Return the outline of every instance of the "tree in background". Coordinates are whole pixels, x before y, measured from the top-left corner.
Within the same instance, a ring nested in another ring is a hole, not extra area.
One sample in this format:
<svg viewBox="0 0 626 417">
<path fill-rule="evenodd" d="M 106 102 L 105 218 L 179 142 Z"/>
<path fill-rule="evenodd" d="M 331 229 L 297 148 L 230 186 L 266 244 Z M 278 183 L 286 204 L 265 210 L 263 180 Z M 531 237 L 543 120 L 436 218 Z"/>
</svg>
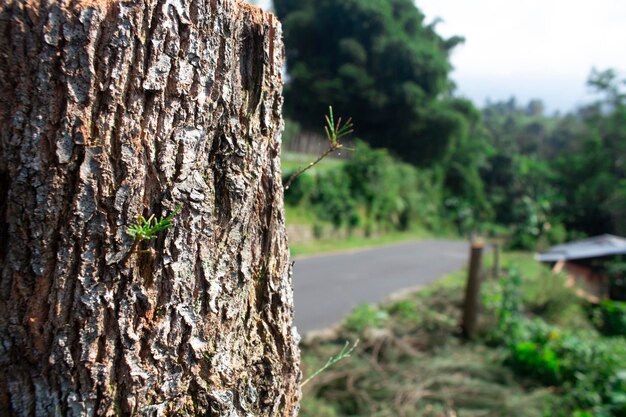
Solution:
<svg viewBox="0 0 626 417">
<path fill-rule="evenodd" d="M 481 223 L 492 221 L 494 214 L 489 197 L 485 191 L 485 187 L 480 171 L 486 167 L 489 149 L 487 137 L 488 133 L 485 129 L 480 111 L 476 109 L 470 101 L 458 99 L 452 104 L 456 112 L 463 116 L 460 125 L 463 129 L 459 132 L 448 148 L 441 163 L 435 170 L 441 182 L 440 186 L 444 193 L 445 204 L 456 223 L 461 233 L 468 233 L 476 229 Z"/>
<path fill-rule="evenodd" d="M 564 238 L 563 227 L 567 229 L 573 237 L 606 233 L 626 234 L 626 132 L 626 105 L 623 80 L 619 79 L 615 71 L 592 71 L 587 84 L 601 96 L 597 101 L 563 117 L 544 115 L 540 101 L 533 100 L 526 106 L 518 106 L 514 99 L 504 102 L 490 103 L 483 111 L 490 149 L 486 165 L 482 171 L 483 181 L 496 214 L 495 221 L 499 224 L 512 226 L 517 240 L 515 246 L 532 247 L 540 235 Z"/>
<path fill-rule="evenodd" d="M 611 233 L 626 234 L 626 80 L 620 78 L 614 70 L 598 71 L 594 70 L 589 77 L 588 86 L 602 96 L 599 100 L 581 109 L 578 116 L 582 123 L 582 128 L 577 131 L 570 132 L 569 147 L 557 157 L 555 164 L 558 175 L 556 185 L 563 194 L 564 200 L 563 211 L 566 222 L 570 228 L 582 231 L 588 234 Z"/>
<path fill-rule="evenodd" d="M 463 40 L 458 37 L 444 39 L 435 32 L 435 24 L 426 25 L 422 14 L 410 0 L 274 0 L 275 8 L 284 25 L 286 48 L 290 81 L 286 88 L 286 114 L 309 128 L 318 127 L 318 114 L 323 114 L 330 102 L 340 114 L 351 114 L 362 138 L 374 146 L 388 148 L 405 160 L 422 165 L 431 165 L 443 159 L 451 146 L 467 131 L 466 114 L 458 109 L 457 100 L 449 97 L 454 86 L 448 77 L 451 67 L 449 60 L 450 51 Z"/>
</svg>

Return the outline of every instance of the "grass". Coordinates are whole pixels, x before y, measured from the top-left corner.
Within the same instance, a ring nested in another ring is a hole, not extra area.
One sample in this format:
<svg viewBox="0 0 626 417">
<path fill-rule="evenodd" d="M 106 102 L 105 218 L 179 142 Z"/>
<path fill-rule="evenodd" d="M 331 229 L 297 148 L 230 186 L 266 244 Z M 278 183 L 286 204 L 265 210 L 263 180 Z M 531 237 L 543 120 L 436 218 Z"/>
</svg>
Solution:
<svg viewBox="0 0 626 417">
<path fill-rule="evenodd" d="M 552 273 L 548 266 L 535 260 L 532 254 L 525 252 L 504 252 L 501 258 L 501 264 L 503 268 L 514 267 L 523 278 L 522 295 L 524 304 L 528 306 L 528 315 L 540 316 L 547 321 L 553 324 L 581 329 L 588 329 L 592 327 L 587 319 L 581 299 L 565 285 L 566 281 L 566 275 Z M 487 279 L 484 284 L 486 296 L 484 302 L 498 302 L 498 294 L 493 292 L 497 285 L 496 281 Z M 493 262 L 493 256 L 488 255 L 485 259 L 485 271 L 488 277 L 491 272 L 491 266 Z M 497 297 L 490 301 L 489 297 Z"/>
<path fill-rule="evenodd" d="M 302 368 L 305 375 L 320 367 L 329 356 L 349 340 L 360 339 L 362 343 L 349 360 L 342 362 L 309 383 L 303 391 L 301 417 L 389 417 L 393 416 L 412 417 L 482 416 L 543 417 L 548 415 L 571 416 L 592 416 L 587 411 L 569 413 L 577 403 L 577 395 L 569 392 L 567 386 L 551 386 L 550 382 L 522 373 L 511 364 L 511 347 L 498 334 L 498 317 L 502 309 L 503 285 L 488 276 L 493 257 L 488 254 L 484 257 L 485 275 L 481 292 L 482 306 L 477 337 L 472 342 L 459 338 L 459 327 L 467 270 L 462 270 L 450 274 L 423 289 L 387 303 L 358 306 L 344 321 L 338 333 L 328 339 L 307 340 L 302 346 Z M 558 331 L 555 335 L 571 333 L 583 340 L 592 334 L 594 338 L 589 344 L 609 342 L 599 336 L 592 326 L 583 300 L 575 296 L 572 290 L 564 286 L 563 276 L 552 274 L 549 268 L 534 260 L 533 254 L 520 252 L 506 252 L 501 255 L 502 269 L 515 268 L 523 278 L 520 288 L 522 315 L 530 322 L 536 319 Z M 589 396 L 599 392 L 596 387 L 581 386 Z M 569 357 L 563 356 L 560 365 L 569 366 Z M 595 376 L 593 369 L 585 378 Z"/>
<path fill-rule="evenodd" d="M 313 212 L 301 206 L 297 206 L 285 205 L 285 210 L 286 220 L 287 224 L 292 224 L 313 225 L 317 220 Z"/>
<path fill-rule="evenodd" d="M 336 237 L 313 239 L 304 243 L 290 243 L 291 256 L 305 256 L 370 248 L 430 238 L 441 238 L 458 239 L 459 237 L 451 233 L 445 234 L 441 233 L 435 234 L 423 228 L 415 227 L 406 231 L 395 231 L 383 233 L 372 236 L 364 236 L 362 230 L 358 230 L 351 235 L 345 230 L 335 230 Z M 309 209 L 285 205 L 286 224 L 303 225 L 313 228 L 317 226 L 329 230 L 334 230 L 333 224 L 321 222 Z"/>
<path fill-rule="evenodd" d="M 377 247 L 433 237 L 431 233 L 421 229 L 402 232 L 390 232 L 383 235 L 373 237 L 353 236 L 337 239 L 327 239 L 313 240 L 307 243 L 290 244 L 291 256 L 307 256 L 326 253 L 339 252 Z"/>
<path fill-rule="evenodd" d="M 304 167 L 314 161 L 317 157 L 317 155 L 313 155 L 290 152 L 282 152 L 281 157 L 281 163 L 283 172 L 295 171 Z M 345 164 L 345 160 L 334 158 L 331 156 L 324 160 L 324 162 L 315 166 L 308 171 L 311 173 L 316 173 L 323 172 L 335 169 Z"/>
<path fill-rule="evenodd" d="M 368 237 L 362 235 L 362 231 L 357 231 L 352 235 L 348 235 L 347 231 L 340 231 L 336 233 L 339 237 L 314 239 L 305 243 L 290 243 L 291 256 L 304 256 L 369 248 L 422 239 L 433 238 L 435 235 L 423 228 L 415 228 L 407 231 L 398 232 L 396 231 Z M 332 224 L 320 222 L 311 211 L 301 207 L 285 206 L 286 218 L 287 224 L 304 225 L 313 228 L 315 224 L 329 230 L 333 230 Z M 450 235 L 449 238 L 456 238 L 456 236 Z"/>
<path fill-rule="evenodd" d="M 321 375 L 306 387 L 302 403 L 301 417 L 394 416 L 414 417 L 463 416 L 541 417 L 559 399 L 553 391 L 517 377 L 511 369 L 504 364 L 506 349 L 479 342 L 468 343 L 457 337 L 466 271 L 462 270 L 445 277 L 420 291 L 386 304 L 358 306 L 345 320 L 337 339 L 310 341 L 302 346 L 304 374 L 317 369 L 329 355 L 348 340 L 361 339 L 362 343 L 350 359 Z M 527 253 L 503 253 L 502 258 L 503 265 L 514 262 L 519 269 L 527 272 L 540 271 L 542 267 Z M 541 285 L 541 279 L 529 279 L 528 287 Z M 493 290 L 490 286 L 495 280 L 485 280 L 487 294 Z M 489 315 L 490 307 L 486 306 L 482 316 Z M 488 255 L 485 260 L 489 266 Z"/>
<path fill-rule="evenodd" d="M 540 417 L 551 395 L 548 390 L 540 388 L 529 389 L 518 383 L 510 370 L 497 364 L 501 359 L 501 352 L 483 347 L 456 344 L 445 346 L 435 353 L 421 352 L 400 354 L 402 341 L 389 339 L 381 348 L 376 345 L 382 341 L 373 341 L 357 355 L 334 371 L 320 377 L 321 383 L 306 390 L 303 398 L 301 416 L 306 417 L 368 416 L 405 416 L 409 417 L 464 416 Z"/>
<path fill-rule="evenodd" d="M 517 270 L 523 275 L 529 277 L 536 277 L 542 274 L 547 270 L 546 266 L 535 260 L 533 254 L 526 252 L 515 251 L 511 252 L 503 252 L 501 258 L 501 266 L 504 268 L 514 265 Z M 490 270 L 493 265 L 493 256 L 487 254 L 485 258 L 485 268 Z"/>
</svg>

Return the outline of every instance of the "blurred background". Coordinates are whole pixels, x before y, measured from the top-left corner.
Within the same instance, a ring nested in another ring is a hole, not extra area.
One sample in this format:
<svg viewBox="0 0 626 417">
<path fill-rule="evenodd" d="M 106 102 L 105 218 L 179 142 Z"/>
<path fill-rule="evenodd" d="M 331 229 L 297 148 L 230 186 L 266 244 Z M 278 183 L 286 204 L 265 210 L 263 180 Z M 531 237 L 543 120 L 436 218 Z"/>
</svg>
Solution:
<svg viewBox="0 0 626 417">
<path fill-rule="evenodd" d="M 314 178 L 301 177 L 287 197 L 291 208 L 307 206 L 307 214 L 316 218 L 302 219 L 305 213 L 290 213 L 294 224 L 304 220 L 315 223 L 312 232 L 323 235 L 326 229 L 375 232 L 420 227 L 438 232 L 446 229 L 463 234 L 480 231 L 515 234 L 512 246 L 534 249 L 539 240 L 544 245 L 587 235 L 626 233 L 624 182 L 624 77 L 626 54 L 620 53 L 626 41 L 626 3 L 617 0 L 528 2 L 428 0 L 418 1 L 333 1 L 279 0 L 256 2 L 262 7 L 274 11 L 283 22 L 287 56 L 285 98 L 285 173 L 298 168 L 302 153 L 315 154 L 324 149 L 323 124 L 328 105 L 333 105 L 337 115 L 352 116 L 356 128 L 355 143 L 378 151 L 335 154 L 337 159 L 388 158 L 398 163 L 398 172 L 379 175 L 400 175 L 401 181 L 378 177 L 387 186 L 393 182 L 402 190 L 387 201 L 373 202 L 349 189 L 350 181 L 335 174 L 322 187 L 335 180 L 334 194 L 348 193 L 361 201 L 341 198 L 341 204 L 324 190 L 315 190 Z M 320 171 L 336 169 L 339 164 L 331 161 Z M 403 188 L 403 182 L 415 182 Z"/>
<path fill-rule="evenodd" d="M 324 336 L 308 337 L 303 345 L 303 372 L 310 375 L 348 340 L 363 340 L 350 357 L 306 385 L 303 416 L 626 416 L 626 279 L 626 90 L 626 2 L 619 0 L 572 1 L 348 0 L 276 0 L 252 2 L 275 13 L 283 24 L 286 52 L 283 150 L 282 161 L 285 181 L 330 149 L 323 129 L 330 104 L 335 116 L 351 117 L 356 130 L 330 156 L 295 178 L 285 194 L 290 247 L 295 256 L 296 323 L 307 330 L 340 323 Z M 472 268 L 462 270 L 470 249 L 457 243 L 468 238 L 482 251 L 475 274 L 482 283 L 471 301 Z M 361 259 L 351 255 L 319 257 L 319 253 L 343 251 L 409 241 L 388 251 L 369 250 Z M 469 303 L 476 304 L 477 328 L 468 334 L 465 320 Z M 383 296 L 412 284 L 426 288 L 383 302 Z M 337 302 L 337 317 L 315 322 L 316 309 L 330 311 Z M 362 297 L 341 297 L 362 288 L 374 288 Z M 357 273 L 356 266 L 374 262 Z M 322 297 L 330 304 L 319 308 Z"/>
</svg>

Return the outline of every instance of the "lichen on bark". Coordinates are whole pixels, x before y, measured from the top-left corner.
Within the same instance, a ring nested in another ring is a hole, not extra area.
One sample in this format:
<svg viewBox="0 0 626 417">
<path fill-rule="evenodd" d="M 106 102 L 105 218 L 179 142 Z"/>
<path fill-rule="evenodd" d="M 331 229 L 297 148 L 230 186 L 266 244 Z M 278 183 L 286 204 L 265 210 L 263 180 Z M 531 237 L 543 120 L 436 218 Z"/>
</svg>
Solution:
<svg viewBox="0 0 626 417">
<path fill-rule="evenodd" d="M 274 17 L 237 0 L 26 1 L 10 0 L 0 4 L 0 389 L 0 411 L 9 416 L 98 416 L 135 415 L 296 416 L 299 397 L 298 333 L 292 328 L 293 299 L 284 220 L 280 163 L 282 41 L 280 24 Z M 127 230 L 137 214 L 165 216 L 181 203 L 183 207 L 173 227 L 135 249 Z"/>
</svg>

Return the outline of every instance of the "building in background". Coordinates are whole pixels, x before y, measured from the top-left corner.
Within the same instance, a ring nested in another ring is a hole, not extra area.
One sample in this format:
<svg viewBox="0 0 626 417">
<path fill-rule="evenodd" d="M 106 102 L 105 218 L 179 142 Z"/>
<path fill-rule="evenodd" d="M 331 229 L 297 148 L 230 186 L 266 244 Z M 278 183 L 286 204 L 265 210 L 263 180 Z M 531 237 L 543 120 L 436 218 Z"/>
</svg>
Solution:
<svg viewBox="0 0 626 417">
<path fill-rule="evenodd" d="M 565 271 L 568 275 L 568 284 L 576 288 L 578 293 L 594 303 L 604 298 L 621 299 L 626 299 L 624 272 L 620 267 L 623 263 L 622 258 L 626 253 L 626 238 L 606 234 L 599 236 L 554 246 L 544 253 L 535 255 L 538 261 L 551 264 L 554 272 Z"/>
</svg>

